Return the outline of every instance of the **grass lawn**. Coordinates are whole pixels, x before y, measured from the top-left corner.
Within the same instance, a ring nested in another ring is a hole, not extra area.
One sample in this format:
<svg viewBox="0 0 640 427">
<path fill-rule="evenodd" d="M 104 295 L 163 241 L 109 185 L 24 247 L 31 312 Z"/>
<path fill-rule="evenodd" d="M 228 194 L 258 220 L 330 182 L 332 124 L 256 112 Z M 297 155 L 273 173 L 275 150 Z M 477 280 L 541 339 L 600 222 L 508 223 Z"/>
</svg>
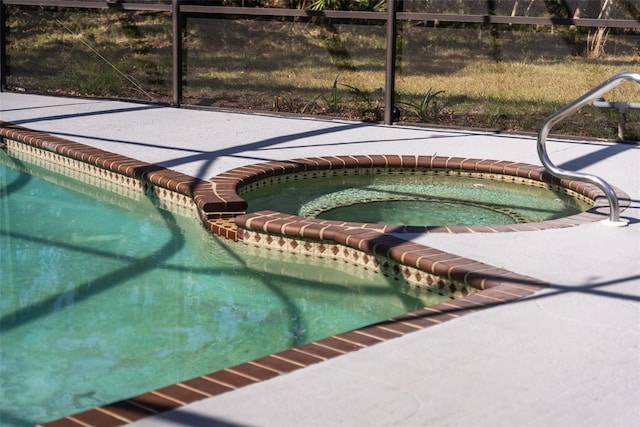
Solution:
<svg viewBox="0 0 640 427">
<path fill-rule="evenodd" d="M 396 90 L 397 118 L 403 122 L 468 127 L 507 131 L 535 132 L 548 115 L 614 74 L 624 71 L 640 71 L 640 30 L 611 31 L 607 36 L 604 56 L 589 59 L 585 54 L 589 31 L 572 28 L 488 27 L 479 26 L 431 27 L 404 23 L 399 26 Z M 251 19 L 227 19 L 192 16 L 187 18 L 184 42 L 184 104 L 257 111 L 272 111 L 380 121 L 384 105 L 385 26 L 324 20 L 299 22 Z M 164 13 L 50 9 L 8 6 L 8 89 L 32 92 L 120 98 L 163 103 L 171 102 L 171 17 Z M 617 133 L 617 111 L 587 107 L 554 128 L 554 133 L 614 139 Z M 640 85 L 627 82 L 608 95 L 606 100 L 640 102 Z M 629 111 L 626 139 L 640 141 L 640 110 Z"/>
</svg>

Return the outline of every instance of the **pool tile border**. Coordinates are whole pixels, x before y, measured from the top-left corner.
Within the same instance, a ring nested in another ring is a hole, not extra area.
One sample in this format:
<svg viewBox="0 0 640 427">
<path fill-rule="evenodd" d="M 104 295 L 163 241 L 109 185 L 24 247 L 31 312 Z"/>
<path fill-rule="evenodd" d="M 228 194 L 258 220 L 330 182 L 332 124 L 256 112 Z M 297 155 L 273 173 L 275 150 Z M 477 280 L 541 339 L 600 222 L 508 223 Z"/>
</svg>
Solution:
<svg viewBox="0 0 640 427">
<path fill-rule="evenodd" d="M 91 426 L 100 427 L 125 425 L 143 418 L 159 414 L 203 399 L 212 397 L 267 380 L 325 361 L 449 321 L 473 313 L 531 295 L 545 288 L 545 283 L 509 272 L 503 271 L 502 279 L 495 282 L 493 287 L 475 294 L 404 314 L 382 322 L 306 344 L 205 375 L 168 386 L 124 400 L 89 410 L 47 423 L 38 424 L 43 427 L 68 427 Z"/>
<path fill-rule="evenodd" d="M 311 179 L 323 176 L 348 175 L 373 175 L 385 173 L 400 175 L 417 175 L 427 173 L 449 175 L 474 176 L 486 179 L 550 188 L 572 194 L 593 204 L 589 210 L 570 216 L 541 222 L 503 225 L 479 226 L 438 226 L 428 227 L 373 224 L 310 219 L 292 215 L 280 217 L 278 224 L 289 232 L 304 238 L 319 238 L 315 233 L 324 228 L 330 231 L 335 227 L 350 229 L 371 229 L 385 233 L 487 233 L 544 230 L 569 227 L 607 219 L 608 203 L 606 196 L 598 187 L 584 182 L 555 178 L 542 167 L 519 162 L 439 156 L 358 155 L 352 156 L 317 157 L 267 162 L 244 166 L 227 171 L 212 178 L 216 194 L 228 201 L 243 202 L 241 194 L 248 189 L 291 181 Z M 240 215 L 235 220 L 239 226 L 254 229 L 265 221 L 273 221 L 272 211 L 252 213 L 250 219 Z M 630 205 L 630 197 L 620 189 L 614 188 L 622 210 Z M 277 232 L 275 223 L 262 228 L 266 232 Z M 297 231 L 296 227 L 303 227 L 305 231 Z"/>
<path fill-rule="evenodd" d="M 246 203 L 238 206 L 216 196 L 212 189 L 212 182 L 195 178 L 185 174 L 128 157 L 78 143 L 37 131 L 0 121 L 0 135 L 8 146 L 14 141 L 26 145 L 28 154 L 41 155 L 37 150 L 59 156 L 65 160 L 64 166 L 90 174 L 99 175 L 106 179 L 113 179 L 115 174 L 134 179 L 142 186 L 150 187 L 161 198 L 172 199 L 174 193 L 186 196 L 196 205 L 200 219 L 204 222 L 212 218 L 219 218 L 221 212 L 229 212 L 229 216 L 234 212 L 243 211 Z M 79 164 L 89 165 L 97 168 L 93 170 L 79 166 Z M 61 159 L 51 159 L 56 162 Z"/>
<path fill-rule="evenodd" d="M 487 170 L 491 173 L 525 173 L 538 179 L 549 179 L 543 171 L 526 164 L 457 158 L 398 156 L 349 156 L 301 159 L 287 162 L 272 162 L 235 169 L 216 177 L 210 183 L 136 160 L 0 121 L 0 136 L 49 151 L 153 184 L 192 197 L 212 231 L 234 240 L 239 238 L 238 225 L 251 229 L 280 233 L 306 239 L 327 239 L 363 252 L 368 252 L 466 283 L 480 291 L 355 330 L 342 333 L 136 396 L 39 425 L 49 427 L 100 427 L 126 425 L 134 421 L 285 374 L 337 357 L 477 312 L 532 295 L 547 287 L 547 283 L 499 268 L 404 240 L 389 234 L 425 231 L 411 227 L 376 226 L 371 224 L 345 223 L 313 220 L 272 212 L 238 215 L 246 210 L 246 204 L 237 193 L 238 188 L 259 179 L 266 179 L 291 170 L 316 171 L 356 167 L 360 168 L 383 164 L 387 167 L 415 167 L 428 163 L 433 167 L 454 167 Z M 509 226 L 477 230 L 467 227 L 445 227 L 425 230 L 429 232 L 491 232 L 533 230 L 573 226 L 604 218 L 601 214 L 593 212 L 588 215 L 578 215 L 550 225 L 521 228 Z M 597 208 L 601 207 L 600 195 L 592 189 L 585 189 L 596 201 Z"/>
</svg>

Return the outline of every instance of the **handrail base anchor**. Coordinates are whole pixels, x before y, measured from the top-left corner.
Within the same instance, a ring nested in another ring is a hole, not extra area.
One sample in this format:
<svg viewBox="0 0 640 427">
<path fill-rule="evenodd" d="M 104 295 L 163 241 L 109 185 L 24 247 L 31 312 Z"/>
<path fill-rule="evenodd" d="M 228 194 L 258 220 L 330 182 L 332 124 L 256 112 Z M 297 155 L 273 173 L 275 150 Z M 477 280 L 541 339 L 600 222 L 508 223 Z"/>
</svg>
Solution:
<svg viewBox="0 0 640 427">
<path fill-rule="evenodd" d="M 629 222 L 628 220 L 624 219 L 619 219 L 616 221 L 611 221 L 610 219 L 606 219 L 602 221 L 601 220 L 601 224 L 608 227 L 624 227 L 628 226 Z"/>
</svg>

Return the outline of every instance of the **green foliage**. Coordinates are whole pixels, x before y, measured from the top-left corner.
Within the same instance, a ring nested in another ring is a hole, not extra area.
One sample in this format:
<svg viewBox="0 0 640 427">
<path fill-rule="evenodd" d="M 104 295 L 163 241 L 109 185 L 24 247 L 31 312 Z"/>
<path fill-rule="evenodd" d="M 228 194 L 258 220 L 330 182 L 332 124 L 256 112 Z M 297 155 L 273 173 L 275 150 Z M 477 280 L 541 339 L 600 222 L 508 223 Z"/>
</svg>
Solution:
<svg viewBox="0 0 640 427">
<path fill-rule="evenodd" d="M 405 108 L 414 113 L 424 122 L 437 121 L 440 110 L 438 103 L 438 98 L 440 94 L 444 93 L 444 90 L 434 91 L 431 87 L 426 93 L 422 99 L 417 102 L 407 101 L 397 101 L 398 105 Z"/>
<path fill-rule="evenodd" d="M 343 84 L 342 86 L 346 87 L 353 98 L 357 110 L 363 118 L 372 118 L 378 120 L 380 119 L 379 109 L 380 110 L 378 103 L 372 99 L 370 92 L 351 85 Z"/>
<path fill-rule="evenodd" d="M 338 10 L 361 11 L 366 11 L 381 12 L 386 10 L 386 0 L 311 0 L 310 8 L 313 10 Z"/>
<path fill-rule="evenodd" d="M 343 111 L 357 111 L 361 119 L 374 120 L 381 120 L 381 109 L 379 103 L 373 99 L 369 91 L 351 85 L 338 83 L 339 76 L 336 76 L 329 93 L 318 94 L 305 104 L 301 112 L 306 113 L 320 107 L 322 113 L 337 113 Z M 341 97 L 339 87 L 347 88 L 347 96 Z"/>
<path fill-rule="evenodd" d="M 326 106 L 327 112 L 334 112 L 338 110 L 339 103 L 338 86 L 338 76 L 336 76 L 329 94 L 328 98 L 323 94 L 319 94 L 315 96 L 309 101 L 305 105 L 301 111 L 303 114 L 309 111 L 313 106 L 318 104 L 321 100 Z"/>
</svg>

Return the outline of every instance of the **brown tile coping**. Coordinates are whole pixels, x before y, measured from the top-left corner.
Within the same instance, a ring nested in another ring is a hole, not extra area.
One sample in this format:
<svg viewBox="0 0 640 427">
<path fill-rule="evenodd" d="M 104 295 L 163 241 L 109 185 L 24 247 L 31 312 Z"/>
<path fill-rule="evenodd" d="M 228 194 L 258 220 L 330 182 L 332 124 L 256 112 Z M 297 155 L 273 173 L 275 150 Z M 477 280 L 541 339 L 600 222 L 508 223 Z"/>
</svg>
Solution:
<svg viewBox="0 0 640 427">
<path fill-rule="evenodd" d="M 6 123 L 0 121 L 0 136 L 25 143 L 149 182 L 192 197 L 209 222 L 210 231 L 235 240 L 242 237 L 235 227 L 307 239 L 330 241 L 462 282 L 480 291 L 392 318 L 382 322 L 306 344 L 216 372 L 187 380 L 136 396 L 39 425 L 50 427 L 119 426 L 200 400 L 253 384 L 448 321 L 488 308 L 534 294 L 548 285 L 542 281 L 401 239 L 387 233 L 436 232 L 492 232 L 534 230 L 572 226 L 603 219 L 604 196 L 588 185 L 571 183 L 572 189 L 581 194 L 588 194 L 595 202 L 594 208 L 587 212 L 567 218 L 543 223 L 485 227 L 444 227 L 426 228 L 324 221 L 269 211 L 245 214 L 246 203 L 237 193 L 243 186 L 288 173 L 351 168 L 453 168 L 539 179 L 550 183 L 556 181 L 541 169 L 530 165 L 500 161 L 440 157 L 384 155 L 368 156 L 364 155 L 303 159 L 246 166 L 218 175 L 210 183 L 139 161 Z M 628 196 L 619 191 L 622 206 L 628 206 Z"/>
<path fill-rule="evenodd" d="M 555 178 L 541 167 L 523 163 L 504 161 L 424 156 L 374 155 L 372 156 L 361 155 L 318 158 L 307 158 L 267 162 L 233 169 L 212 178 L 217 194 L 224 194 L 229 201 L 234 198 L 233 194 L 240 198 L 239 193 L 250 184 L 270 185 L 280 176 L 280 182 L 286 182 L 288 174 L 292 179 L 304 179 L 308 176 L 315 177 L 314 173 L 333 171 L 339 174 L 350 170 L 360 174 L 371 175 L 380 173 L 381 169 L 390 170 L 397 174 L 410 174 L 420 170 L 431 170 L 444 173 L 451 171 L 463 173 L 480 173 L 506 181 L 518 182 L 519 178 L 538 181 L 542 184 L 570 190 L 591 201 L 594 205 L 589 210 L 570 216 L 541 222 L 490 226 L 443 226 L 427 227 L 371 224 L 322 220 L 312 220 L 291 215 L 274 220 L 272 212 L 259 212 L 247 218 L 238 215 L 236 222 L 240 227 L 252 229 L 262 226 L 264 232 L 274 232 L 278 226 L 287 228 L 287 234 L 305 224 L 304 232 L 293 232 L 297 237 L 308 238 L 316 238 L 320 229 L 329 226 L 331 231 L 336 226 L 350 229 L 359 228 L 373 229 L 385 233 L 461 233 L 531 231 L 570 227 L 606 219 L 608 212 L 608 201 L 605 194 L 596 186 L 578 181 Z M 629 195 L 616 188 L 616 194 L 619 199 L 621 209 L 628 208 L 630 201 Z M 263 226 L 265 220 L 269 225 Z"/>
<path fill-rule="evenodd" d="M 148 416 L 168 411 L 192 402 L 224 393 L 249 385 L 258 383 L 318 363 L 420 330 L 434 326 L 480 310 L 515 300 L 534 293 L 547 286 L 542 282 L 502 270 L 503 275 L 496 282 L 495 287 L 461 298 L 411 312 L 382 322 L 306 344 L 216 372 L 188 380 L 137 396 L 40 425 L 48 427 L 94 426 L 99 427 L 124 425 Z"/>
<path fill-rule="evenodd" d="M 147 163 L 121 155 L 112 153 L 41 132 L 33 131 L 23 127 L 0 121 L 0 136 L 39 148 L 133 178 L 191 197 L 199 210 L 203 219 L 220 217 L 219 212 L 241 212 L 246 210 L 246 202 L 238 197 L 227 199 L 217 195 L 211 182 L 195 178 L 182 173 Z"/>
</svg>

